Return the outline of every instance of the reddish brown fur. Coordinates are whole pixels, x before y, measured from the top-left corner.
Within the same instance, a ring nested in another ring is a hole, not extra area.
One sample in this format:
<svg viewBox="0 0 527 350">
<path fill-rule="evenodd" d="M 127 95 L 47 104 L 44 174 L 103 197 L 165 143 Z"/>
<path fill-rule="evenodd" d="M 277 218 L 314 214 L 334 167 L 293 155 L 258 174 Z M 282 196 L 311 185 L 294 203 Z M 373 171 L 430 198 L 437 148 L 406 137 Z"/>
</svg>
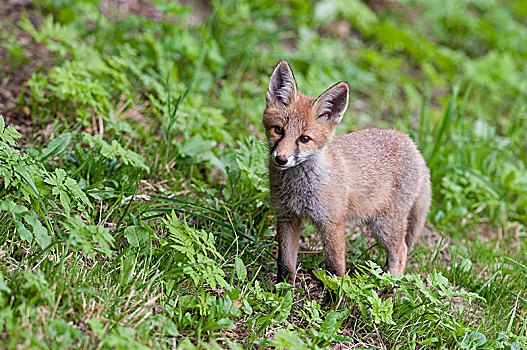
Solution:
<svg viewBox="0 0 527 350">
<path fill-rule="evenodd" d="M 285 139 L 279 145 L 279 154 L 286 153 L 290 154 L 297 138 L 303 134 L 309 136 L 313 139 L 314 144 L 310 143 L 299 146 L 308 149 L 315 149 L 317 144 L 323 145 L 327 143 L 332 136 L 333 132 L 333 128 L 329 125 L 316 123 L 317 111 L 314 105 L 315 99 L 298 91 L 294 102 L 284 110 L 273 104 L 266 107 L 264 114 L 263 121 L 266 131 L 266 135 L 269 140 L 276 142 L 279 137 L 273 130 L 273 126 L 279 126 L 283 128 L 293 119 L 297 122 L 292 132 L 285 135 Z"/>
</svg>

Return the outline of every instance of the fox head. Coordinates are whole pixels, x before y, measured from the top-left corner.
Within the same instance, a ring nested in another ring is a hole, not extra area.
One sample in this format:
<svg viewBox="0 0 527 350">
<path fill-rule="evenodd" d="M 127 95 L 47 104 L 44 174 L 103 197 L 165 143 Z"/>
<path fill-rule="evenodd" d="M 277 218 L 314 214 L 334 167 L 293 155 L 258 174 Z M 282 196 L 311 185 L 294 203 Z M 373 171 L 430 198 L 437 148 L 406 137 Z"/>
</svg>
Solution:
<svg viewBox="0 0 527 350">
<path fill-rule="evenodd" d="M 339 124 L 348 105 L 349 97 L 349 85 L 345 82 L 338 82 L 316 98 L 305 95 L 298 90 L 292 70 L 286 61 L 280 61 L 272 73 L 266 95 L 267 102 L 263 117 L 263 121 L 270 151 L 271 163 L 279 169 L 285 169 L 290 168 L 307 160 L 319 153 L 329 142 L 334 134 L 335 127 Z"/>
</svg>

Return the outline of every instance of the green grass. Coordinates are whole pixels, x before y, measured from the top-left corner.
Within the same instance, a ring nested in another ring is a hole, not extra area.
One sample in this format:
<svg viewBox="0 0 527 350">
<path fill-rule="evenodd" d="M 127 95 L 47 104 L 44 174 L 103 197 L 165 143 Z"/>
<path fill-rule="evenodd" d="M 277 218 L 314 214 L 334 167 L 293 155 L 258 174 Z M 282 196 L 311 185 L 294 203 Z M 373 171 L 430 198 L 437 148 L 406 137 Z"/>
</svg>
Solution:
<svg viewBox="0 0 527 350">
<path fill-rule="evenodd" d="M 10 108 L 0 112 L 0 310 L 0 341 L 3 348 L 268 348 L 384 348 L 527 349 L 527 117 L 527 45 L 527 8 L 523 2 L 425 1 L 364 2 L 344 0 L 280 3 L 268 0 L 251 1 L 173 2 L 162 1 L 127 3 L 117 8 L 103 1 L 35 1 L 0 22 L 0 56 L 5 61 L 0 88 L 7 89 L 20 72 L 29 71 Z M 350 82 L 352 97 L 339 134 L 370 126 L 397 128 L 410 134 L 418 144 L 432 171 L 433 203 L 428 222 L 430 229 L 410 255 L 406 276 L 398 277 L 378 272 L 386 253 L 357 227 L 348 234 L 348 263 L 371 272 L 338 279 L 325 273 L 315 230 L 308 225 L 303 240 L 298 288 L 273 282 L 276 274 L 275 220 L 268 199 L 266 157 L 261 121 L 269 75 L 280 58 L 289 60 L 301 90 L 314 96 L 341 79 Z M 325 289 L 332 289 L 339 299 L 329 305 L 323 302 Z"/>
</svg>

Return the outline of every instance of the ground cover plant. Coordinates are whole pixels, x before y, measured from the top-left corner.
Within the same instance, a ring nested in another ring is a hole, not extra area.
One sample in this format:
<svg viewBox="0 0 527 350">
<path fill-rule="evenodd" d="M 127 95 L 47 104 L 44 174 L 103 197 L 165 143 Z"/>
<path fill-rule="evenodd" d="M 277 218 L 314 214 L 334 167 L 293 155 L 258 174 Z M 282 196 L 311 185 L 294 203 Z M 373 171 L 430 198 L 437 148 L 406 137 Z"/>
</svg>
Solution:
<svg viewBox="0 0 527 350">
<path fill-rule="evenodd" d="M 527 349 L 527 70 L 527 5 L 522 1 L 347 1 L 341 0 L 276 2 L 268 0 L 216 1 L 0 1 L 0 244 L 0 340 L 3 348 L 292 348 Z M 343 79 L 351 85 L 350 107 L 337 131 L 343 133 L 371 126 L 397 128 L 412 135 L 431 168 L 433 201 L 427 232 L 410 255 L 405 277 L 380 273 L 386 255 L 362 227 L 348 226 L 348 266 L 358 272 L 339 279 L 323 271 L 323 255 L 313 227 L 307 227 L 301 248 L 298 286 L 273 283 L 276 272 L 275 222 L 268 200 L 266 173 L 267 152 L 263 139 L 261 119 L 269 75 L 279 59 L 287 59 L 294 68 L 296 80 L 306 93 L 314 94 Z M 332 304 L 324 303 L 324 290 L 332 290 L 339 298 Z"/>
</svg>

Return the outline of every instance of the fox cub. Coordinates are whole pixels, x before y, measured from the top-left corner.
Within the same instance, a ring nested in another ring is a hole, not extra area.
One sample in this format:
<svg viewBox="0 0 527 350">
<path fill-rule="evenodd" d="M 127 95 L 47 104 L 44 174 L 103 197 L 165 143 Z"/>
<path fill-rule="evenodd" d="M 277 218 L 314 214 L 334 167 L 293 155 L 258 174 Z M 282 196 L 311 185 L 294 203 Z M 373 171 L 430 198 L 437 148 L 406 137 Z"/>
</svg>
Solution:
<svg viewBox="0 0 527 350">
<path fill-rule="evenodd" d="M 338 82 L 316 98 L 305 95 L 298 90 L 291 68 L 286 61 L 280 61 L 271 76 L 266 98 L 267 103 L 263 116 L 263 121 L 270 151 L 269 170 L 270 198 L 277 216 L 277 238 L 279 246 L 279 257 L 278 280 L 294 284 L 300 232 L 303 228 L 302 219 L 309 221 L 317 228 L 325 247 L 326 269 L 340 277 L 346 273 L 345 238 L 344 222 L 348 219 L 369 224 L 376 238 L 387 251 L 387 270 L 393 274 L 403 274 L 407 258 L 407 250 L 421 235 L 431 202 L 431 190 L 429 170 L 414 142 L 404 133 L 394 130 L 367 129 L 349 134 L 334 136 L 335 127 L 340 123 L 349 101 L 349 85 L 345 82 Z"/>
</svg>

